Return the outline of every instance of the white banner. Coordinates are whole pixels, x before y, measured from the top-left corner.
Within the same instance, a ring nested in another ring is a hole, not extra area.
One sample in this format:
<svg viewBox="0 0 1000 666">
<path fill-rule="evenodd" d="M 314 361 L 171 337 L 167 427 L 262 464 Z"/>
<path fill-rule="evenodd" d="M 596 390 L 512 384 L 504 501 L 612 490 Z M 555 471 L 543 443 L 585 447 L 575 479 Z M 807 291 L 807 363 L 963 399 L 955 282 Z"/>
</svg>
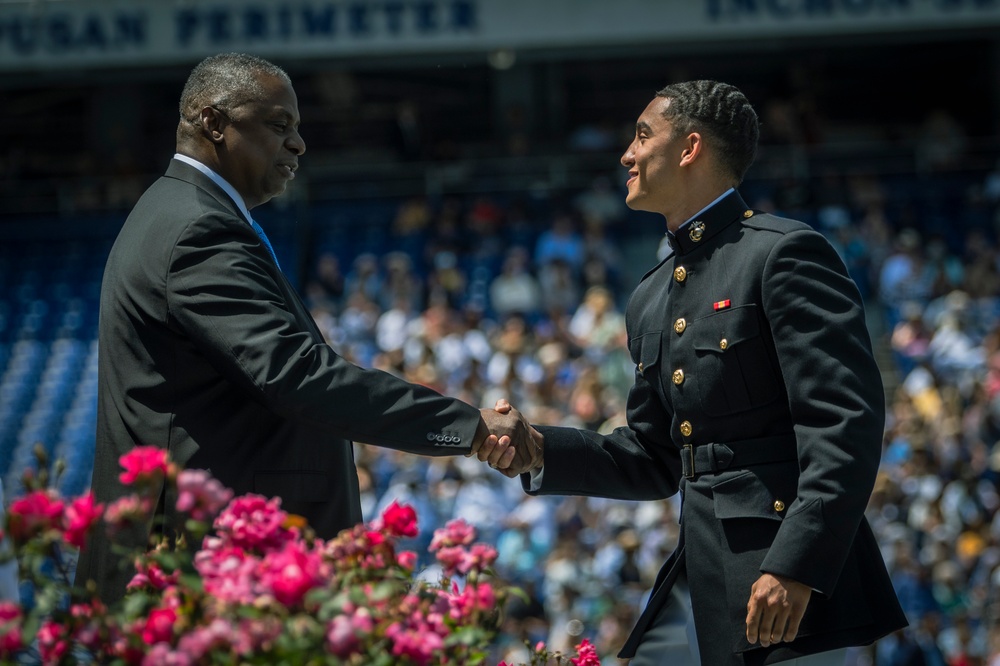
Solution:
<svg viewBox="0 0 1000 666">
<path fill-rule="evenodd" d="M 0 70 L 19 71 L 81 67 L 124 67 L 194 61 L 212 53 L 239 50 L 274 58 L 383 56 L 428 53 L 462 53 L 569 46 L 634 45 L 668 41 L 753 40 L 770 37 L 973 29 L 1000 26 L 1000 0 L 127 0 L 0 0 Z"/>
</svg>

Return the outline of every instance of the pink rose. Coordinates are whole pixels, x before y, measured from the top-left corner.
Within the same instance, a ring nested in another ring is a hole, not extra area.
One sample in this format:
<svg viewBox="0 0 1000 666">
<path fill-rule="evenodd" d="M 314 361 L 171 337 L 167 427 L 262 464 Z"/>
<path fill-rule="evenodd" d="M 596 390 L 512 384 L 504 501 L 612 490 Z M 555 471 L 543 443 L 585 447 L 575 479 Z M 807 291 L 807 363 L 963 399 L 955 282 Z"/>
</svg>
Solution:
<svg viewBox="0 0 1000 666">
<path fill-rule="evenodd" d="M 320 566 L 319 555 L 314 552 L 305 552 L 302 542 L 288 542 L 281 551 L 268 553 L 261 564 L 261 584 L 264 589 L 270 589 L 276 599 L 285 606 L 292 607 L 299 605 L 308 591 L 312 589 L 322 582 L 318 575 Z"/>
<path fill-rule="evenodd" d="M 101 636 L 101 616 L 106 610 L 100 602 L 95 600 L 92 605 L 85 603 L 73 604 L 70 609 L 70 615 L 75 621 L 74 639 L 77 643 L 95 654 L 101 649 L 103 640 Z"/>
<path fill-rule="evenodd" d="M 175 651 L 166 643 L 156 643 L 143 658 L 141 666 L 191 666 L 193 663 L 192 657 L 181 651 Z"/>
<path fill-rule="evenodd" d="M 105 520 L 109 534 L 113 535 L 128 526 L 146 521 L 153 511 L 153 505 L 150 499 L 134 495 L 130 495 L 117 499 L 109 505 L 105 512 Z"/>
<path fill-rule="evenodd" d="M 450 520 L 443 528 L 436 529 L 429 549 L 432 553 L 443 547 L 451 547 L 471 544 L 475 539 L 475 528 L 464 520 L 460 519 Z"/>
<path fill-rule="evenodd" d="M 444 645 L 442 637 L 435 633 L 426 631 L 426 627 L 419 626 L 414 627 L 395 622 L 385 631 L 392 644 L 391 652 L 394 656 L 407 658 L 413 661 L 418 666 L 424 666 L 431 663 L 434 653 L 442 649 Z"/>
<path fill-rule="evenodd" d="M 141 630 L 141 635 L 143 642 L 147 645 L 152 645 L 163 642 L 169 643 L 173 637 L 173 626 L 177 619 L 177 612 L 172 608 L 157 608 L 150 611 L 145 623 Z"/>
<path fill-rule="evenodd" d="M 462 562 L 459 567 L 460 572 L 465 574 L 474 569 L 481 571 L 488 568 L 496 561 L 498 554 L 496 550 L 491 546 L 480 543 L 475 543 L 465 555 Z"/>
<path fill-rule="evenodd" d="M 179 577 L 179 571 L 175 571 L 169 574 L 165 573 L 156 562 L 147 562 L 140 559 L 136 563 L 136 568 L 137 572 L 127 586 L 128 590 L 145 587 L 149 587 L 155 590 L 161 591 L 176 583 Z"/>
<path fill-rule="evenodd" d="M 602 666 L 595 647 L 590 643 L 588 639 L 584 639 L 581 644 L 576 646 L 579 657 L 570 659 L 573 666 Z"/>
<path fill-rule="evenodd" d="M 178 644 L 178 651 L 188 655 L 192 661 L 196 662 L 211 651 L 218 650 L 222 652 L 227 652 L 231 642 L 237 640 L 241 633 L 228 621 L 216 618 L 207 626 L 197 626 L 189 630 L 180 637 Z"/>
<path fill-rule="evenodd" d="M 203 521 L 211 519 L 232 499 L 233 491 L 225 487 L 205 470 L 193 469 L 180 472 L 177 478 L 178 499 L 176 503 L 177 509 L 190 515 L 193 520 Z"/>
<path fill-rule="evenodd" d="M 194 555 L 194 567 L 202 577 L 205 592 L 223 602 L 239 604 L 251 604 L 257 597 L 256 584 L 259 559 L 247 554 L 243 549 L 222 544 L 221 540 L 205 538 L 206 547 Z"/>
<path fill-rule="evenodd" d="M 239 655 L 250 655 L 261 650 L 263 646 L 271 644 L 288 629 L 285 623 L 281 618 L 273 616 L 266 616 L 261 618 L 246 619 L 240 622 L 237 630 L 231 638 L 233 650 Z"/>
<path fill-rule="evenodd" d="M 331 652 L 338 657 L 346 658 L 356 651 L 361 644 L 362 640 L 374 630 L 374 623 L 370 611 L 366 608 L 359 608 L 349 615 L 338 615 L 329 624 L 327 635 L 327 642 Z"/>
<path fill-rule="evenodd" d="M 376 529 L 381 528 L 391 535 L 399 537 L 415 537 L 418 533 L 416 513 L 411 505 L 401 505 L 395 500 L 383 511 L 380 521 L 376 521 Z"/>
<path fill-rule="evenodd" d="M 464 548 L 457 546 L 443 546 L 434 555 L 442 567 L 446 576 L 453 576 L 458 573 L 465 562 L 467 553 Z"/>
<path fill-rule="evenodd" d="M 403 551 L 397 554 L 397 565 L 408 571 L 412 571 L 415 569 L 418 557 L 416 553 L 412 551 Z"/>
<path fill-rule="evenodd" d="M 87 534 L 95 523 L 101 518 L 104 508 L 104 504 L 95 504 L 93 492 L 88 493 L 74 500 L 66 510 L 65 515 L 65 529 L 63 537 L 67 543 L 78 548 L 82 548 Z"/>
<path fill-rule="evenodd" d="M 138 620 L 128 626 L 122 628 L 121 632 L 117 632 L 113 637 L 107 650 L 109 656 L 114 657 L 129 665 L 137 665 L 141 663 L 147 651 L 146 647 L 138 647 L 128 638 L 132 635 L 141 635 L 143 624 L 142 620 Z"/>
<path fill-rule="evenodd" d="M 496 597 L 492 586 L 487 583 L 480 583 L 476 585 L 469 585 L 460 593 L 452 594 L 449 598 L 451 609 L 449 614 L 455 621 L 461 621 L 469 618 L 478 611 L 489 611 L 493 609 L 496 603 Z"/>
<path fill-rule="evenodd" d="M 11 656 L 24 647 L 21 630 L 22 619 L 20 607 L 11 601 L 0 602 L 0 656 Z"/>
<path fill-rule="evenodd" d="M 15 542 L 22 543 L 45 531 L 59 527 L 62 521 L 64 510 L 64 505 L 51 491 L 36 490 L 23 497 L 12 502 L 8 510 L 8 524 L 9 534 Z"/>
<path fill-rule="evenodd" d="M 120 482 L 126 485 L 141 484 L 153 484 L 163 479 L 168 474 L 168 462 L 166 450 L 153 446 L 138 446 L 119 458 L 119 463 L 126 470 L 119 475 Z"/>
<path fill-rule="evenodd" d="M 261 495 L 247 494 L 234 499 L 216 518 L 214 525 L 222 537 L 238 547 L 261 551 L 278 548 L 295 537 L 295 533 L 284 526 L 287 514 L 280 510 L 280 498 L 267 499 Z"/>
<path fill-rule="evenodd" d="M 46 620 L 41 626 L 37 633 L 38 650 L 43 665 L 58 664 L 64 655 L 68 652 L 70 645 L 66 635 L 67 631 L 64 626 L 51 620 Z"/>
</svg>

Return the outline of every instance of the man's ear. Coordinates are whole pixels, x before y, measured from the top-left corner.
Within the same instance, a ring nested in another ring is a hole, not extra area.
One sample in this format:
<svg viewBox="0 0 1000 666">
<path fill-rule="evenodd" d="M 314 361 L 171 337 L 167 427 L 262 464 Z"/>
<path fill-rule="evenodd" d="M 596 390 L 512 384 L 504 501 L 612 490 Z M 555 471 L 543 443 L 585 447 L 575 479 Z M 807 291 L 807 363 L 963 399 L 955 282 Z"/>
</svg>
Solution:
<svg viewBox="0 0 1000 666">
<path fill-rule="evenodd" d="M 206 137 L 212 142 L 217 144 L 223 142 L 223 131 L 229 121 L 224 114 L 214 107 L 210 106 L 202 107 L 199 117 L 200 126 Z"/>
<path fill-rule="evenodd" d="M 696 132 L 692 132 L 687 135 L 683 146 L 679 166 L 686 166 L 694 162 L 701 154 L 704 148 L 704 142 L 700 133 Z"/>
</svg>

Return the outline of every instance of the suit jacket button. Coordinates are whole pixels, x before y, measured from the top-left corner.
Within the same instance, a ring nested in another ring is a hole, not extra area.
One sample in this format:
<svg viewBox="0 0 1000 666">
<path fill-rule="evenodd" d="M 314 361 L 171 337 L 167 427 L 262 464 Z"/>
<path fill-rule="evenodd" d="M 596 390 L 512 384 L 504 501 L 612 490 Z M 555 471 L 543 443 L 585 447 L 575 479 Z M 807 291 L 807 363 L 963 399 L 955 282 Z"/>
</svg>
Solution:
<svg viewBox="0 0 1000 666">
<path fill-rule="evenodd" d="M 644 364 L 641 362 L 640 362 L 637 367 L 639 373 L 643 373 L 644 369 Z"/>
<path fill-rule="evenodd" d="M 755 211 L 747 209 L 743 214 L 744 218 L 749 218 L 753 216 Z"/>
<path fill-rule="evenodd" d="M 679 427 L 681 434 L 685 437 L 690 437 L 693 432 L 693 428 L 692 424 L 688 421 L 683 421 Z"/>
<path fill-rule="evenodd" d="M 784 511 L 785 507 L 785 503 L 780 500 L 776 500 L 773 505 L 776 512 L 780 512 Z"/>
<path fill-rule="evenodd" d="M 681 334 L 685 331 L 687 323 L 684 318 L 678 318 L 674 324 L 674 330 L 677 334 Z"/>
<path fill-rule="evenodd" d="M 725 350 L 728 348 L 728 340 L 724 338 L 719 342 L 720 349 Z"/>
<path fill-rule="evenodd" d="M 682 283 L 686 280 L 687 274 L 685 267 L 681 266 L 674 269 L 674 278 L 677 283 Z"/>
<path fill-rule="evenodd" d="M 672 380 L 675 385 L 679 386 L 683 384 L 685 377 L 683 369 L 678 369 L 673 372 L 672 376 Z"/>
</svg>

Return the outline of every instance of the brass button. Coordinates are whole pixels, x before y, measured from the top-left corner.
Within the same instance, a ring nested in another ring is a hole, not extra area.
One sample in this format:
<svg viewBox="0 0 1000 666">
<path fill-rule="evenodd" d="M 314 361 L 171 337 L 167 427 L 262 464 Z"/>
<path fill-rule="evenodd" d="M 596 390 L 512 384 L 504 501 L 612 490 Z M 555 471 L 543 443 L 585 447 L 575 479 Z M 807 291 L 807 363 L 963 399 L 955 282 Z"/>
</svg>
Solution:
<svg viewBox="0 0 1000 666">
<path fill-rule="evenodd" d="M 672 380 L 674 384 L 679 386 L 683 383 L 685 378 L 684 372 L 682 369 L 678 369 L 673 372 L 672 376 Z"/>
<path fill-rule="evenodd" d="M 676 282 L 681 283 L 685 282 L 687 275 L 687 270 L 682 266 L 676 268 L 674 272 L 674 278 Z"/>
<path fill-rule="evenodd" d="M 744 218 L 749 218 L 753 216 L 754 215 L 754 211 L 747 209 L 743 214 Z"/>
<path fill-rule="evenodd" d="M 694 223 L 689 233 L 689 238 L 694 242 L 699 242 L 702 238 L 704 234 L 705 228 L 705 224 L 699 221 Z"/>
<path fill-rule="evenodd" d="M 644 370 L 644 364 L 641 362 L 637 365 L 639 373 L 642 373 Z"/>
<path fill-rule="evenodd" d="M 719 345 L 722 350 L 726 350 L 728 346 L 728 340 L 724 338 L 720 341 Z"/>
<path fill-rule="evenodd" d="M 785 503 L 780 500 L 776 500 L 773 505 L 776 512 L 781 512 L 785 510 Z"/>
<path fill-rule="evenodd" d="M 678 334 L 682 334 L 685 330 L 687 324 L 685 318 L 678 318 L 674 324 L 674 331 Z"/>
<path fill-rule="evenodd" d="M 683 421 L 679 427 L 680 431 L 683 436 L 688 437 L 692 435 L 693 429 L 692 424 L 688 421 Z"/>
</svg>

